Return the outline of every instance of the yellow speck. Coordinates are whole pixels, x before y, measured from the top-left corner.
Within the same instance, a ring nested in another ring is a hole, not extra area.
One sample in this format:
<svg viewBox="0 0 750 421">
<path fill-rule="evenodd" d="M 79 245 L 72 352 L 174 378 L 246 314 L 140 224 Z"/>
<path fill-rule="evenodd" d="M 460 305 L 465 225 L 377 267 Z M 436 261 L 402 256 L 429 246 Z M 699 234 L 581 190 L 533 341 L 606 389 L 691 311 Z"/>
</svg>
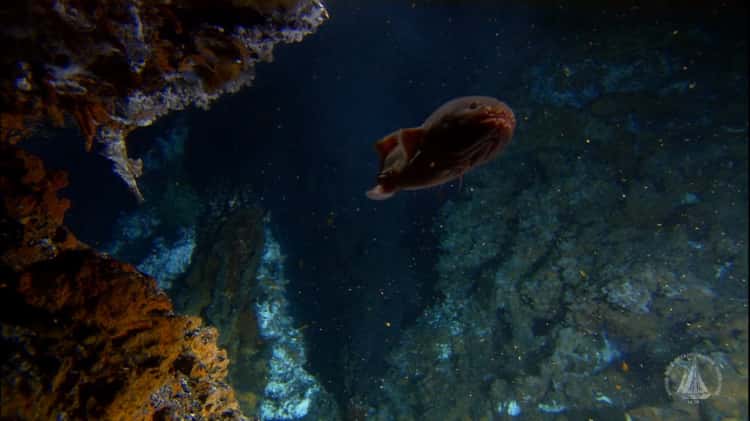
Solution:
<svg viewBox="0 0 750 421">
<path fill-rule="evenodd" d="M 585 143 L 590 144 L 591 142 L 591 140 L 587 138 L 586 140 L 585 138 Z"/>
<path fill-rule="evenodd" d="M 587 279 L 588 277 L 587 273 L 585 271 L 581 269 L 580 271 L 579 269 L 579 274 L 583 279 Z"/>
<path fill-rule="evenodd" d="M 388 321 L 386 321 L 385 324 L 386 327 L 391 327 L 391 323 Z"/>
</svg>

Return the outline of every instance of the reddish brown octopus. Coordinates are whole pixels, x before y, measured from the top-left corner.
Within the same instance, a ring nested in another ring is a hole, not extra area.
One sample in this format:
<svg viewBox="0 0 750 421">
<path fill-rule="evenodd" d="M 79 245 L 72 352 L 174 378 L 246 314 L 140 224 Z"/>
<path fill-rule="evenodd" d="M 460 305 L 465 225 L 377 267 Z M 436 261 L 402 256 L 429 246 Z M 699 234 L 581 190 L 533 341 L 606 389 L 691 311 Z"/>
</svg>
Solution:
<svg viewBox="0 0 750 421">
<path fill-rule="evenodd" d="M 374 200 L 388 199 L 401 190 L 416 190 L 439 185 L 460 177 L 471 169 L 492 160 L 509 144 L 514 132 L 516 121 L 512 110 L 504 103 L 492 97 L 468 96 L 454 99 L 441 106 L 429 116 L 420 127 L 399 129 L 376 142 L 375 147 L 380 157 L 380 168 L 376 186 L 366 192 L 367 197 Z"/>
</svg>

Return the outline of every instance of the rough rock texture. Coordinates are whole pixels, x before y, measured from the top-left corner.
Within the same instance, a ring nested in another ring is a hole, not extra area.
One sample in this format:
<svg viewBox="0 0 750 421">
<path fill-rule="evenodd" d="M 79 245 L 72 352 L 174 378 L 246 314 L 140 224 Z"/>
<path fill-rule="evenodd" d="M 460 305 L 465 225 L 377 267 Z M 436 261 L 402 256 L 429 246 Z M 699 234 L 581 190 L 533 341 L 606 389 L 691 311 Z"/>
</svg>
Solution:
<svg viewBox="0 0 750 421">
<path fill-rule="evenodd" d="M 67 199 L 57 197 L 57 191 L 66 186 L 68 182 L 66 173 L 60 172 L 46 172 L 41 160 L 0 143 L 0 152 L 2 159 L 0 169 L 0 189 L 3 213 L 0 219 L 0 264 L 17 271 L 37 262 L 54 259 L 61 250 L 75 250 L 83 247 L 71 233 L 62 225 L 64 216 L 71 204 Z"/>
<path fill-rule="evenodd" d="M 87 149 L 91 149 L 95 139 L 102 143 L 104 154 L 112 160 L 114 168 L 138 198 L 143 199 L 135 181 L 142 173 L 142 161 L 128 158 L 125 138 L 134 128 L 147 126 L 166 113 L 193 105 L 204 107 L 224 93 L 235 92 L 253 80 L 255 62 L 272 60 L 272 49 L 279 43 L 297 42 L 310 33 L 328 17 L 326 9 L 318 0 L 242 1 L 223 0 L 206 7 L 204 2 L 187 0 L 167 1 L 110 0 L 99 2 L 76 0 L 13 2 L 0 6 L 0 43 L 9 48 L 0 58 L 0 140 L 15 142 L 29 135 L 34 126 L 47 121 L 61 127 L 69 119 L 75 120 L 85 139 Z"/>
<path fill-rule="evenodd" d="M 220 330 L 219 344 L 227 350 L 232 362 L 229 379 L 236 392 L 246 414 L 257 413 L 257 406 L 263 394 L 268 364 L 267 358 L 262 354 L 263 342 L 259 335 L 254 306 L 257 291 L 256 284 L 257 270 L 262 256 L 264 243 L 263 214 L 259 208 L 243 207 L 223 217 L 213 219 L 214 223 L 204 229 L 199 235 L 199 244 L 188 272 L 170 293 L 175 299 L 176 306 L 180 313 L 202 315 L 208 323 Z"/>
<path fill-rule="evenodd" d="M 518 95 L 529 108 L 515 108 L 522 136 L 497 164 L 481 168 L 465 177 L 462 197 L 443 206 L 434 227 L 441 252 L 437 263 L 439 300 L 403 333 L 402 342 L 392 352 L 380 400 L 373 404 L 370 419 L 525 419 L 745 419 L 747 411 L 748 342 L 747 301 L 748 261 L 747 101 L 728 92 L 747 84 L 747 59 L 710 46 L 726 41 L 702 32 L 689 32 L 686 40 L 666 39 L 670 49 L 642 51 L 662 38 L 659 31 L 636 38 L 627 30 L 613 32 L 602 47 L 580 52 L 581 42 L 562 52 L 567 68 L 545 58 L 529 72 L 530 91 Z M 678 355 L 694 352 L 710 357 L 724 375 L 721 393 L 694 406 L 666 396 L 664 370 Z M 724 62 L 727 74 L 717 83 L 711 71 L 682 70 L 692 50 L 711 51 L 710 63 Z"/>
<path fill-rule="evenodd" d="M 169 298 L 157 290 L 153 280 L 137 272 L 133 267 L 96 252 L 78 241 L 61 224 L 67 201 L 56 197 L 56 192 L 66 184 L 64 174 L 45 172 L 40 160 L 6 144 L 0 144 L 0 190 L 2 194 L 0 252 L 0 325 L 2 332 L 0 339 L 1 416 L 24 419 L 208 419 L 243 419 L 232 389 L 225 383 L 228 361 L 225 351 L 217 347 L 217 330 L 201 326 L 200 318 L 175 316 Z"/>
</svg>

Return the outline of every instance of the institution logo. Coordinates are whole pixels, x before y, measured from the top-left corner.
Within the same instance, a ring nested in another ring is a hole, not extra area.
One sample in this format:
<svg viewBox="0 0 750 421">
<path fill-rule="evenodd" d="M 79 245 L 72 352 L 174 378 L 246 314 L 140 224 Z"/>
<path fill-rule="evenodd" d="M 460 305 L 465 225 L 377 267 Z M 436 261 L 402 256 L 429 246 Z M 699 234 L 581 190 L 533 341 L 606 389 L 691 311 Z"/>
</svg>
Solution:
<svg viewBox="0 0 750 421">
<path fill-rule="evenodd" d="M 707 356 L 697 353 L 687 353 L 677 357 L 666 367 L 664 380 L 667 393 L 674 399 L 679 399 L 694 403 L 716 396 L 720 393 L 722 381 L 721 371 L 717 363 Z"/>
</svg>

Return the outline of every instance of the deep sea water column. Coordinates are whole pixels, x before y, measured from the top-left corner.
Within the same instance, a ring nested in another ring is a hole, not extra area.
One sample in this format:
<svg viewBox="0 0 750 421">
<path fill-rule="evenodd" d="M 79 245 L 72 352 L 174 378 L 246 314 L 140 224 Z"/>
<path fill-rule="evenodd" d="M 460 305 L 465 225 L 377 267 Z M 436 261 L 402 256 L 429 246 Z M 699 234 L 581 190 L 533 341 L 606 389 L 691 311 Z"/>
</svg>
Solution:
<svg viewBox="0 0 750 421">
<path fill-rule="evenodd" d="M 268 379 L 260 411 L 261 420 L 288 420 L 299 419 L 306 416 L 319 398 L 322 390 L 317 380 L 303 368 L 306 358 L 303 338 L 299 331 L 294 328 L 293 320 L 289 313 L 289 303 L 285 294 L 287 281 L 284 277 L 283 257 L 280 250 L 280 246 L 273 236 L 270 229 L 265 226 L 265 242 L 262 259 L 258 273 L 258 280 L 261 297 L 256 304 L 257 317 L 261 336 L 269 343 L 271 351 Z"/>
</svg>

